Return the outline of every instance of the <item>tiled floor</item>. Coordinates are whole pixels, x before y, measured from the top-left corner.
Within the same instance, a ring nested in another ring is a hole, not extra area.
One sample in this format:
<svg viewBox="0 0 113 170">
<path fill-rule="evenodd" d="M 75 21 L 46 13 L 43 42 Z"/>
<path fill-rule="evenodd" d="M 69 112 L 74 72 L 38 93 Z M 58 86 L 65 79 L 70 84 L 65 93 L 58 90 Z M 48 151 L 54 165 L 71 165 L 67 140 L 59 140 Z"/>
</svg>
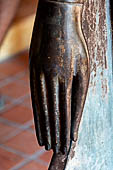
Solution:
<svg viewBox="0 0 113 170">
<path fill-rule="evenodd" d="M 52 155 L 52 151 L 48 152 L 44 150 L 44 148 L 39 146 L 36 139 L 34 128 L 33 117 L 32 113 L 30 96 L 29 83 L 28 60 L 28 54 L 26 53 L 24 54 L 19 56 L 12 59 L 6 61 L 0 64 L 0 170 L 47 170 Z"/>
</svg>

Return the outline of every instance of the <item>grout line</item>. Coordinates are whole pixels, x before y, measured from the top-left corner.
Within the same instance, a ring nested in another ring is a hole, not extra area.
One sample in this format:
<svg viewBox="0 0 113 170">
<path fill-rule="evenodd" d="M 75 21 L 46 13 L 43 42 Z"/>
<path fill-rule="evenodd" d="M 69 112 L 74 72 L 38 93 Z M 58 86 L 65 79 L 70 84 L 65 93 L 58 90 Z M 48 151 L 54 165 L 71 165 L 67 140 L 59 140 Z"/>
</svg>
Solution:
<svg viewBox="0 0 113 170">
<path fill-rule="evenodd" d="M 5 137 L 4 138 L 3 142 L 6 142 L 10 139 L 14 137 L 19 134 L 25 130 L 30 130 L 28 128 L 33 124 L 29 122 L 30 124 L 29 126 L 29 124 L 24 127 L 25 126 L 21 127 L 20 128 L 20 129 L 15 130 L 15 131 L 10 133 L 10 134 Z M 34 134 L 34 132 L 30 131 L 30 132 Z"/>
<path fill-rule="evenodd" d="M 33 160 L 34 160 L 44 153 L 45 151 L 46 150 L 42 149 L 40 150 L 34 154 L 30 156 L 23 161 L 18 164 L 15 166 L 9 169 L 12 170 L 18 170 L 18 169 L 23 167 L 25 165 Z"/>
<path fill-rule="evenodd" d="M 20 125 L 16 123 L 10 121 L 3 118 L 0 118 L 0 122 L 17 128 L 20 128 L 16 130 L 15 131 L 10 133 L 10 134 L 5 137 L 4 138 L 3 142 L 5 142 L 13 137 L 14 137 L 20 133 L 25 130 L 28 130 L 28 132 L 30 128 L 29 128 L 32 124 L 33 121 L 31 120 L 23 125 Z M 30 130 L 30 132 L 34 134 L 34 131 Z"/>
<path fill-rule="evenodd" d="M 19 134 L 25 130 L 28 130 L 26 129 L 22 130 L 24 129 L 19 130 L 21 129 L 17 130 L 13 132 L 6 136 L 8 137 L 4 137 L 3 143 L 4 142 L 6 142 L 12 138 Z M 32 132 L 31 131 L 31 133 L 32 133 Z"/>
<path fill-rule="evenodd" d="M 28 104 L 22 103 L 22 106 L 27 107 L 27 108 L 32 110 L 32 104 Z"/>
<path fill-rule="evenodd" d="M 31 120 L 23 124 L 18 124 L 20 123 L 13 122 L 4 118 L 0 118 L 0 122 L 3 123 L 7 124 L 7 125 L 11 126 L 24 130 L 32 125 L 33 121 Z"/>
<path fill-rule="evenodd" d="M 33 129 L 28 128 L 28 129 L 25 130 L 28 131 L 35 135 L 36 134 L 35 131 L 31 130 Z"/>
<path fill-rule="evenodd" d="M 25 76 L 23 75 L 25 75 L 27 71 L 22 71 L 22 72 L 15 74 L 17 75 L 10 76 L 4 80 L 3 79 L 0 83 L 0 88 L 2 88 L 2 87 L 7 85 L 15 80 L 17 80 L 23 77 Z"/>
<path fill-rule="evenodd" d="M 18 151 L 7 146 L 3 144 L 1 144 L 0 147 L 1 148 L 7 151 L 15 154 L 24 158 L 28 158 L 30 156 L 20 151 Z"/>
<path fill-rule="evenodd" d="M 35 159 L 35 162 L 42 164 L 40 165 L 48 166 L 48 163 L 38 158 L 39 159 Z"/>
<path fill-rule="evenodd" d="M 3 123 L 4 123 L 10 126 L 16 127 L 22 129 L 26 128 L 27 126 L 31 126 L 33 121 L 31 120 L 23 124 L 18 124 L 20 123 L 13 122 L 4 118 L 0 117 L 0 122 Z"/>
<path fill-rule="evenodd" d="M 28 93 L 28 96 L 26 96 L 26 98 L 24 99 L 25 100 L 25 99 L 29 99 L 30 98 L 31 103 L 29 104 L 28 103 L 25 104 L 24 102 L 21 102 L 21 104 L 22 106 L 26 107 L 32 110 L 32 100 L 31 100 L 31 96 L 30 93 Z M 11 98 L 11 101 L 12 103 L 15 103 L 15 99 L 13 99 L 10 97 Z M 28 97 L 28 98 L 27 98 Z M 18 99 L 17 99 L 18 100 Z M 20 103 L 19 104 L 20 104 Z"/>
<path fill-rule="evenodd" d="M 12 98 L 12 103 L 11 104 L 7 104 L 4 109 L 2 109 L 0 110 L 0 114 L 2 114 L 6 111 L 17 105 L 21 104 L 25 99 L 29 97 L 29 93 L 25 95 L 18 98 L 14 100 Z"/>
</svg>

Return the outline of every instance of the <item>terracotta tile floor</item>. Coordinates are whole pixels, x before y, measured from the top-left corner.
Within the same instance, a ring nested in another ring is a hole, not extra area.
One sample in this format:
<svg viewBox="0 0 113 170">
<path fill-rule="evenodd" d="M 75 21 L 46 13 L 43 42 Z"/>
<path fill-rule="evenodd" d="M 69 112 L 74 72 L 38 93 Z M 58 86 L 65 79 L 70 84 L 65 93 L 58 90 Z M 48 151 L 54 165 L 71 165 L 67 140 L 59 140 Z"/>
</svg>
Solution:
<svg viewBox="0 0 113 170">
<path fill-rule="evenodd" d="M 28 59 L 28 53 L 25 53 L 14 58 L 6 61 L 0 64 L 0 170 L 47 170 L 52 155 L 52 151 L 48 152 L 44 150 L 44 148 L 39 146 L 37 142 L 34 129 L 34 125 L 32 111 L 31 101 L 30 97 L 29 82 Z"/>
</svg>

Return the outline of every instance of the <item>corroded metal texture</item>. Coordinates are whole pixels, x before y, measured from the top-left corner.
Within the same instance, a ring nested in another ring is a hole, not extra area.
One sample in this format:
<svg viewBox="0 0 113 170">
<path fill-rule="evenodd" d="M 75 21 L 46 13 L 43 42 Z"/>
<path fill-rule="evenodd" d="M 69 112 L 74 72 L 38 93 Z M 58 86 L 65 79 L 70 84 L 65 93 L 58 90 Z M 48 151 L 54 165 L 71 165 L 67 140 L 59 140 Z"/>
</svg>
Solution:
<svg viewBox="0 0 113 170">
<path fill-rule="evenodd" d="M 112 45 L 111 28 L 110 11 L 109 0 L 89 0 L 84 4 L 84 8 L 82 16 L 82 26 L 85 38 L 87 42 L 88 49 L 90 58 L 90 80 L 87 97 L 85 104 L 81 123 L 80 124 L 78 135 L 78 139 L 76 143 L 76 147 L 72 143 L 72 148 L 70 152 L 72 151 L 74 155 L 70 154 L 68 158 L 66 170 L 98 170 L 111 170 L 113 167 L 113 153 L 111 150 L 113 142 L 113 61 Z M 113 9 L 111 5 L 111 10 Z"/>
<path fill-rule="evenodd" d="M 81 27 L 81 18 L 83 6 L 83 1 L 76 1 L 76 3 L 66 3 L 50 1 L 39 1 L 38 9 L 36 17 L 35 22 L 31 45 L 30 52 L 30 76 L 31 92 L 33 109 L 36 131 L 38 141 L 41 146 L 45 146 L 45 149 L 48 150 L 53 149 L 54 155 L 51 164 L 50 169 L 55 168 L 60 170 L 64 169 L 65 162 L 67 157 L 70 145 L 71 140 L 76 141 L 79 126 L 83 110 L 87 92 L 89 80 L 89 57 L 87 48 L 86 44 Z M 61 156 L 61 165 L 57 168 L 57 163 Z"/>
</svg>

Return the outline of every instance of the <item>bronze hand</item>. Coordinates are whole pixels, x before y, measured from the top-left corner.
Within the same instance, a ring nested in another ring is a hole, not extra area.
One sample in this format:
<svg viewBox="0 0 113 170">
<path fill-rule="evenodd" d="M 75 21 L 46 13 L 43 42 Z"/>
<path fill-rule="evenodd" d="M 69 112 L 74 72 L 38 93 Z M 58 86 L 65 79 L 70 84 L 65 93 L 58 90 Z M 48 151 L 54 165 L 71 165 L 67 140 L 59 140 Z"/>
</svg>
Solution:
<svg viewBox="0 0 113 170">
<path fill-rule="evenodd" d="M 31 45 L 30 54 L 30 73 L 31 93 L 35 124 L 37 135 L 38 141 L 41 146 L 45 145 L 46 150 L 53 149 L 54 155 L 53 162 L 58 159 L 59 161 L 59 154 L 66 162 L 67 155 L 69 150 L 70 144 L 71 139 L 76 141 L 78 129 L 83 110 L 84 105 L 87 92 L 88 85 L 89 79 L 89 59 L 86 45 L 83 34 L 81 28 L 81 20 L 82 8 L 83 4 L 75 3 L 67 3 L 48 1 L 40 1 L 35 22 Z M 53 163 L 50 168 L 52 169 Z M 63 166 L 64 168 L 64 161 Z"/>
</svg>

